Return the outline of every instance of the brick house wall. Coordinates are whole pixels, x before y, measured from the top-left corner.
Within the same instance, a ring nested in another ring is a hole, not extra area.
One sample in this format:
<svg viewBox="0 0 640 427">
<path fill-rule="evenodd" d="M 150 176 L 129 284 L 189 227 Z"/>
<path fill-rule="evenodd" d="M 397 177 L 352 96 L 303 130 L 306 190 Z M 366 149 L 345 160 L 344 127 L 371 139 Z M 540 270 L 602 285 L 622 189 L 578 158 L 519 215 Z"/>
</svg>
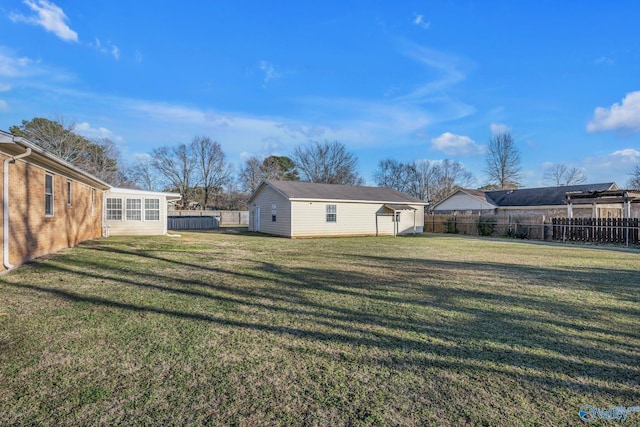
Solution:
<svg viewBox="0 0 640 427">
<path fill-rule="evenodd" d="M 9 164 L 9 262 L 17 266 L 33 258 L 77 245 L 81 241 L 100 237 L 102 232 L 102 223 L 103 189 L 90 186 L 88 179 L 84 183 L 81 176 L 74 170 L 65 176 L 63 167 L 56 171 L 34 164 L 28 157 Z M 45 215 L 45 178 L 47 174 L 53 176 L 53 215 Z M 0 204 L 0 239 L 3 239 L 4 212 Z M 8 156 L 0 154 L 0 166 L 4 161 Z M 0 184 L 0 192 L 4 201 L 3 186 Z M 0 263 L 0 270 L 4 270 L 5 266 Z M 69 186 L 71 193 L 69 204 Z M 1 166 L 0 175 L 4 174 Z"/>
</svg>

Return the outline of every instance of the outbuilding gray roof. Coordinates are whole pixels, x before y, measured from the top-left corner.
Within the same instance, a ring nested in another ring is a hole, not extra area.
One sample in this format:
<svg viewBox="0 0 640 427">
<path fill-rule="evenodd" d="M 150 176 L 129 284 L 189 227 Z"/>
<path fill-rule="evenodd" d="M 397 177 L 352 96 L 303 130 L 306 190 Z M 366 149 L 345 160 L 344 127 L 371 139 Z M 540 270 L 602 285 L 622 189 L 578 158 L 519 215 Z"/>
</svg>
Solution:
<svg viewBox="0 0 640 427">
<path fill-rule="evenodd" d="M 617 189 L 616 183 L 610 182 L 608 183 L 587 184 L 553 187 L 527 188 L 508 190 L 487 191 L 485 194 L 487 201 L 498 207 L 506 207 L 521 206 L 525 207 L 540 206 L 564 205 L 566 193 L 571 192 L 599 191 L 612 190 Z"/>
<path fill-rule="evenodd" d="M 393 189 L 380 187 L 358 186 L 354 186 L 331 184 L 326 184 L 292 181 L 275 181 L 269 180 L 262 183 L 250 198 L 250 202 L 265 184 L 272 187 L 289 199 L 332 200 L 387 203 L 400 204 L 416 204 L 427 205 L 428 203 L 422 200 L 410 196 Z"/>
</svg>

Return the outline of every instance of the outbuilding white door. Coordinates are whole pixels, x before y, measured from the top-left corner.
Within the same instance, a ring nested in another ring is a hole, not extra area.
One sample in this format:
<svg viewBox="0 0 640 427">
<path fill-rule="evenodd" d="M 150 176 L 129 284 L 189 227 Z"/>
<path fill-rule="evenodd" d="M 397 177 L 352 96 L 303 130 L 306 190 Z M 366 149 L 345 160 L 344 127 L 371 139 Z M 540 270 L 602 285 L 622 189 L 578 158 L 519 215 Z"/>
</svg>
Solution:
<svg viewBox="0 0 640 427">
<path fill-rule="evenodd" d="M 255 230 L 256 232 L 260 232 L 260 208 L 261 207 L 257 206 L 255 208 L 255 219 L 254 217 L 255 225 Z"/>
</svg>

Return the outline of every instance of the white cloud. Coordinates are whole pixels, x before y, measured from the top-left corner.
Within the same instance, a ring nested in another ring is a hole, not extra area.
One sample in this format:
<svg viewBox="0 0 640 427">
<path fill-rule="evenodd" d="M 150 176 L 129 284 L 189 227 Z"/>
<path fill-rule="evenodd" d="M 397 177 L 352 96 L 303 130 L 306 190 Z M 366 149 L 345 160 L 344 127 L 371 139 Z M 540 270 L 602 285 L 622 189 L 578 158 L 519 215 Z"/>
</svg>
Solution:
<svg viewBox="0 0 640 427">
<path fill-rule="evenodd" d="M 273 65 L 268 62 L 264 60 L 263 59 L 260 63 L 259 67 L 264 73 L 264 83 L 265 85 L 270 81 L 281 77 L 282 75 L 278 72 L 275 69 Z"/>
<path fill-rule="evenodd" d="M 441 151 L 450 156 L 469 156 L 481 154 L 485 152 L 485 147 L 477 144 L 473 140 L 467 136 L 452 134 L 454 133 L 446 132 L 441 135 L 431 140 L 431 148 L 434 150 Z"/>
<path fill-rule="evenodd" d="M 95 38 L 95 42 L 87 44 L 99 52 L 106 55 L 112 55 L 116 61 L 119 60 L 120 54 L 120 49 L 116 46 L 110 41 L 107 41 L 106 45 L 103 45 L 99 38 Z"/>
<path fill-rule="evenodd" d="M 432 49 L 409 42 L 404 42 L 402 48 L 402 53 L 406 56 L 417 61 L 438 72 L 439 77 L 419 86 L 413 91 L 403 96 L 397 97 L 396 100 L 403 101 L 428 101 L 427 96 L 433 96 L 437 94 L 437 100 L 448 99 L 443 93 L 452 86 L 465 80 L 466 76 L 465 69 L 470 67 L 470 64 L 465 63 L 466 61 L 456 56 L 448 54 Z"/>
<path fill-rule="evenodd" d="M 119 136 L 114 135 L 109 129 L 102 127 L 93 128 L 88 122 L 82 122 L 74 125 L 74 131 L 81 135 L 91 139 L 94 138 L 103 138 L 110 139 L 115 142 L 122 142 L 123 138 Z"/>
<path fill-rule="evenodd" d="M 0 76 L 5 77 L 24 77 L 26 73 L 27 68 L 33 61 L 26 57 L 16 58 L 4 53 L 0 49 Z"/>
<path fill-rule="evenodd" d="M 615 103 L 609 108 L 599 107 L 595 108 L 594 116 L 591 121 L 587 124 L 587 131 L 591 133 L 605 131 L 627 131 L 635 132 L 640 131 L 640 91 L 627 93 L 621 104 Z"/>
<path fill-rule="evenodd" d="M 141 63 L 143 59 L 142 55 L 140 51 L 136 50 L 135 53 L 135 62 L 137 63 Z"/>
<path fill-rule="evenodd" d="M 493 123 L 490 125 L 490 129 L 492 136 L 494 136 L 511 132 L 511 128 L 508 126 L 504 124 Z"/>
<path fill-rule="evenodd" d="M 14 22 L 23 22 L 43 27 L 46 30 L 53 33 L 61 39 L 67 41 L 78 42 L 78 34 L 70 28 L 66 23 L 67 17 L 61 8 L 53 3 L 46 0 L 38 0 L 34 1 L 28 0 L 23 1 L 36 15 L 27 16 L 16 13 L 10 13 L 9 18 Z"/>
<path fill-rule="evenodd" d="M 612 153 L 611 156 L 630 160 L 630 161 L 635 162 L 639 160 L 640 158 L 640 151 L 637 150 L 632 148 L 626 148 L 628 149 L 619 150 Z"/>
<path fill-rule="evenodd" d="M 413 24 L 418 26 L 424 29 L 429 29 L 431 25 L 431 21 L 425 21 L 424 16 L 420 14 L 417 14 L 413 22 Z"/>
<path fill-rule="evenodd" d="M 8 103 L 5 101 L 0 99 L 0 112 L 9 112 L 10 110 Z"/>
<path fill-rule="evenodd" d="M 593 62 L 597 65 L 612 65 L 616 62 L 613 59 L 608 57 L 603 56 L 598 58 Z"/>
<path fill-rule="evenodd" d="M 12 86 L 9 84 L 4 83 L 0 83 L 0 92 L 6 92 L 10 90 L 11 90 Z"/>
</svg>

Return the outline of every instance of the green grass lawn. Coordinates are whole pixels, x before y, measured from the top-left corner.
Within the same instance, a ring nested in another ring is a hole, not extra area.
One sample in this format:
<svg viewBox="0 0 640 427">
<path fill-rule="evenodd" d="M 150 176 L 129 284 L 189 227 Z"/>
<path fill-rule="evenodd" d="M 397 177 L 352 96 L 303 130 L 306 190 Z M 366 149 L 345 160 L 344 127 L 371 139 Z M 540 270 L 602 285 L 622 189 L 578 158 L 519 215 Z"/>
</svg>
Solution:
<svg viewBox="0 0 640 427">
<path fill-rule="evenodd" d="M 0 277 L 0 425 L 76 425 L 80 424 L 213 425 L 581 425 L 578 408 L 589 403 L 595 407 L 640 406 L 640 256 L 638 252 L 437 235 L 398 237 L 291 240 L 240 233 L 183 233 L 181 237 L 115 237 L 90 242 L 19 268 Z M 625 425 L 640 425 L 639 413 L 629 415 Z M 598 421 L 588 425 L 603 425 L 612 421 Z"/>
</svg>

